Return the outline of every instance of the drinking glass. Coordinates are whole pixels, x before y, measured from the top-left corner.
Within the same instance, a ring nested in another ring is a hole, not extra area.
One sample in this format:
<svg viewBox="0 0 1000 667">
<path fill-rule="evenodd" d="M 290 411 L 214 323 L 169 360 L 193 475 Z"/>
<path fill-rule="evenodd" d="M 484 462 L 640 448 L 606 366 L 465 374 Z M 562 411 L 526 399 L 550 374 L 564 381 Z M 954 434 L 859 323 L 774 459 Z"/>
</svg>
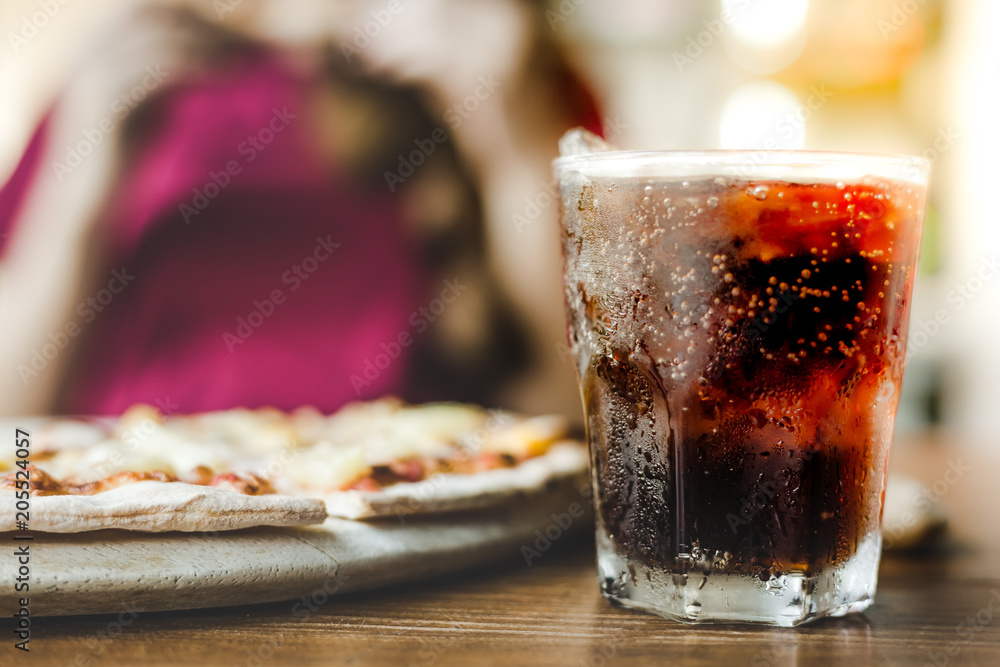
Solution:
<svg viewBox="0 0 1000 667">
<path fill-rule="evenodd" d="M 866 609 L 874 597 L 881 546 L 880 526 L 887 461 L 904 366 L 908 322 L 929 173 L 928 162 L 911 157 L 794 151 L 609 152 L 566 155 L 553 163 L 560 189 L 565 291 L 571 348 L 576 362 L 586 418 L 597 521 L 598 570 L 602 594 L 614 601 L 683 622 L 752 622 L 785 626 Z"/>
</svg>

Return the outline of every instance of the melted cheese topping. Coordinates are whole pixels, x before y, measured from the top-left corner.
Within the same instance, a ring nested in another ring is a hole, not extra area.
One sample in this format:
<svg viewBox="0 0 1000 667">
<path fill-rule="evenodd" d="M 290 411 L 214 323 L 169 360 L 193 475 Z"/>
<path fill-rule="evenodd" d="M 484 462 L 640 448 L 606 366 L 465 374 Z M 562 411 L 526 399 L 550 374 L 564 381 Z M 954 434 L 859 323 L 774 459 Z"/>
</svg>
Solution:
<svg viewBox="0 0 1000 667">
<path fill-rule="evenodd" d="M 75 437 L 65 437 L 56 453 L 33 462 L 56 478 L 83 485 L 122 472 L 162 472 L 182 479 L 191 478 L 195 469 L 206 468 L 213 472 L 253 472 L 275 481 L 283 489 L 340 489 L 372 474 L 372 469 L 412 459 L 461 459 L 493 454 L 509 455 L 519 460 L 545 453 L 551 444 L 565 435 L 566 421 L 557 417 L 528 418 L 461 404 L 441 403 L 410 407 L 395 399 L 351 404 L 328 418 L 308 407 L 289 414 L 272 409 L 227 411 L 166 418 L 151 406 L 134 406 L 114 424 L 78 430 Z M 13 461 L 0 460 L 0 465 L 13 466 Z M 68 424 L 65 419 L 50 424 Z M 6 448 L 3 454 L 12 454 L 12 448 Z M 74 433 L 63 428 L 63 435 Z"/>
<path fill-rule="evenodd" d="M 151 420 L 134 423 L 129 429 L 120 433 L 118 438 L 105 440 L 93 446 L 63 451 L 51 460 L 39 465 L 55 476 L 82 483 L 123 471 L 149 472 L 158 471 L 183 478 L 201 465 L 215 472 L 219 472 L 233 469 L 231 449 L 219 442 L 196 442 L 174 433 L 168 428 Z"/>
</svg>

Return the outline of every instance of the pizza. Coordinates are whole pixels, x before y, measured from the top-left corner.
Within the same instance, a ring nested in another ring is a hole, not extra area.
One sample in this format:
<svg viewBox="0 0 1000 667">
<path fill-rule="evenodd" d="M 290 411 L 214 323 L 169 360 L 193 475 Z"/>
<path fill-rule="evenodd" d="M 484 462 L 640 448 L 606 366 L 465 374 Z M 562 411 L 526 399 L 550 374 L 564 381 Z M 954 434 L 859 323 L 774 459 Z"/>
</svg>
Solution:
<svg viewBox="0 0 1000 667">
<path fill-rule="evenodd" d="M 13 434 L 19 429 L 30 434 L 27 459 L 0 458 L 0 501 L 12 510 L 24 507 L 24 512 L 0 511 L 0 532 L 26 528 L 44 532 L 73 533 L 112 528 L 148 532 L 181 531 L 191 532 L 229 530 L 258 526 L 294 526 L 321 523 L 328 516 L 322 500 L 277 493 L 266 479 L 247 470 L 235 452 L 213 459 L 213 467 L 199 465 L 187 470 L 184 447 L 177 449 L 177 441 L 162 424 L 151 420 L 149 408 L 135 407 L 119 420 L 47 418 L 4 420 L 5 430 Z M 157 447 L 169 452 L 156 457 L 151 454 Z"/>
<path fill-rule="evenodd" d="M 11 496 L 30 490 L 30 529 L 51 532 L 78 532 L 108 528 L 144 531 L 218 531 L 261 525 L 284 526 L 321 523 L 327 515 L 356 519 L 467 510 L 493 505 L 543 490 L 558 480 L 586 475 L 587 455 L 581 444 L 567 439 L 567 422 L 556 416 L 530 417 L 448 402 L 411 407 L 394 398 L 348 405 L 331 416 L 308 407 L 286 413 L 272 408 L 230 410 L 189 415 L 166 415 L 152 406 L 136 405 L 117 419 L 46 418 L 19 422 L 18 427 L 31 433 L 30 464 L 0 457 L 0 494 Z M 16 529 L 14 513 L 0 513 L 0 531 Z"/>
</svg>

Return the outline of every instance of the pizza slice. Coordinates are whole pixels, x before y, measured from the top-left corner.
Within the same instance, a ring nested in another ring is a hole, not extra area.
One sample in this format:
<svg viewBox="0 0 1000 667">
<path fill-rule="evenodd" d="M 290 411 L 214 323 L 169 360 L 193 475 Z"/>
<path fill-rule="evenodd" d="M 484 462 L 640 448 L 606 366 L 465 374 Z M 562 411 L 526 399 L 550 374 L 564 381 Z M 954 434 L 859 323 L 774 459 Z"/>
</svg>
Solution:
<svg viewBox="0 0 1000 667">
<path fill-rule="evenodd" d="M 588 456 L 581 443 L 567 439 L 568 423 L 559 416 L 531 417 L 459 403 L 436 403 L 412 406 L 392 397 L 350 404 L 328 417 L 311 408 L 302 408 L 287 415 L 271 410 L 237 410 L 169 419 L 170 428 L 192 441 L 205 442 L 219 438 L 257 457 L 266 456 L 260 467 L 279 492 L 324 498 L 329 515 L 354 519 L 469 510 L 503 503 L 527 494 L 536 493 L 564 478 L 577 478 L 585 484 Z"/>
<path fill-rule="evenodd" d="M 267 480 L 244 468 L 246 461 L 235 449 L 189 442 L 172 434 L 156 411 L 144 406 L 131 410 L 119 420 L 50 418 L 19 420 L 7 430 L 23 429 L 31 433 L 30 464 L 0 459 L 0 503 L 11 509 L 28 493 L 28 505 L 24 513 L 0 512 L 0 531 L 11 531 L 23 526 L 42 532 L 72 533 L 106 529 L 119 529 L 153 532 L 175 531 L 198 532 L 230 530 L 255 526 L 295 526 L 321 523 L 327 516 L 324 503 L 318 499 L 277 493 Z"/>
<path fill-rule="evenodd" d="M 572 478 L 585 485 L 588 456 L 583 444 L 568 439 L 566 419 L 556 416 L 530 417 L 449 402 L 412 407 L 390 398 L 375 402 L 351 404 L 320 424 L 313 415 L 298 413 L 296 419 L 313 423 L 298 429 L 314 438 L 288 466 L 288 480 L 324 499 L 330 515 L 353 519 L 460 511 L 492 506 L 541 491 L 560 481 Z"/>
<path fill-rule="evenodd" d="M 350 405 L 328 417 L 309 407 L 286 413 L 270 408 L 254 410 L 238 409 L 191 415 L 165 416 L 151 406 L 136 405 L 117 420 L 45 419 L 34 429 L 31 472 L 12 470 L 12 462 L 0 461 L 0 490 L 12 495 L 26 485 L 32 490 L 31 529 L 68 532 L 112 528 L 152 531 L 179 530 L 198 531 L 235 529 L 255 525 L 302 525 L 321 522 L 328 514 L 353 519 L 466 510 L 500 504 L 522 495 L 540 492 L 556 482 L 573 477 L 584 484 L 588 457 L 581 443 L 566 440 L 566 421 L 557 417 L 528 417 L 449 402 L 412 407 L 392 398 Z M 13 517 L 3 515 L 0 530 L 14 529 Z"/>
</svg>

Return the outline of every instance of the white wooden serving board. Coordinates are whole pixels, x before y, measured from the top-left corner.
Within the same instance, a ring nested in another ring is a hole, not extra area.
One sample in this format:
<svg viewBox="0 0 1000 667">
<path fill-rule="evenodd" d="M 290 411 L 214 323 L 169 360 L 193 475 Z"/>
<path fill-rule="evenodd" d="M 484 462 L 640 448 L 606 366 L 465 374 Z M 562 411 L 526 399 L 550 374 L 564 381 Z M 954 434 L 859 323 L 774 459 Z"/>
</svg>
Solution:
<svg viewBox="0 0 1000 667">
<path fill-rule="evenodd" d="M 67 535 L 34 533 L 33 542 L 14 541 L 12 533 L 0 533 L 0 609 L 16 609 L 17 598 L 28 596 L 32 615 L 39 616 L 122 612 L 126 605 L 148 611 L 203 608 L 306 598 L 324 602 L 329 596 L 451 573 L 491 562 L 519 558 L 522 545 L 536 545 L 536 529 L 555 535 L 553 514 L 564 514 L 574 502 L 588 511 L 564 532 L 591 528 L 589 500 L 581 494 L 581 480 L 569 479 L 535 496 L 522 498 L 502 507 L 457 514 L 361 522 L 330 518 L 320 526 L 304 528 L 259 528 L 210 534 L 176 533 L 158 534 L 106 531 Z M 24 543 L 30 545 L 30 592 L 15 592 L 18 563 L 13 551 Z"/>
</svg>

